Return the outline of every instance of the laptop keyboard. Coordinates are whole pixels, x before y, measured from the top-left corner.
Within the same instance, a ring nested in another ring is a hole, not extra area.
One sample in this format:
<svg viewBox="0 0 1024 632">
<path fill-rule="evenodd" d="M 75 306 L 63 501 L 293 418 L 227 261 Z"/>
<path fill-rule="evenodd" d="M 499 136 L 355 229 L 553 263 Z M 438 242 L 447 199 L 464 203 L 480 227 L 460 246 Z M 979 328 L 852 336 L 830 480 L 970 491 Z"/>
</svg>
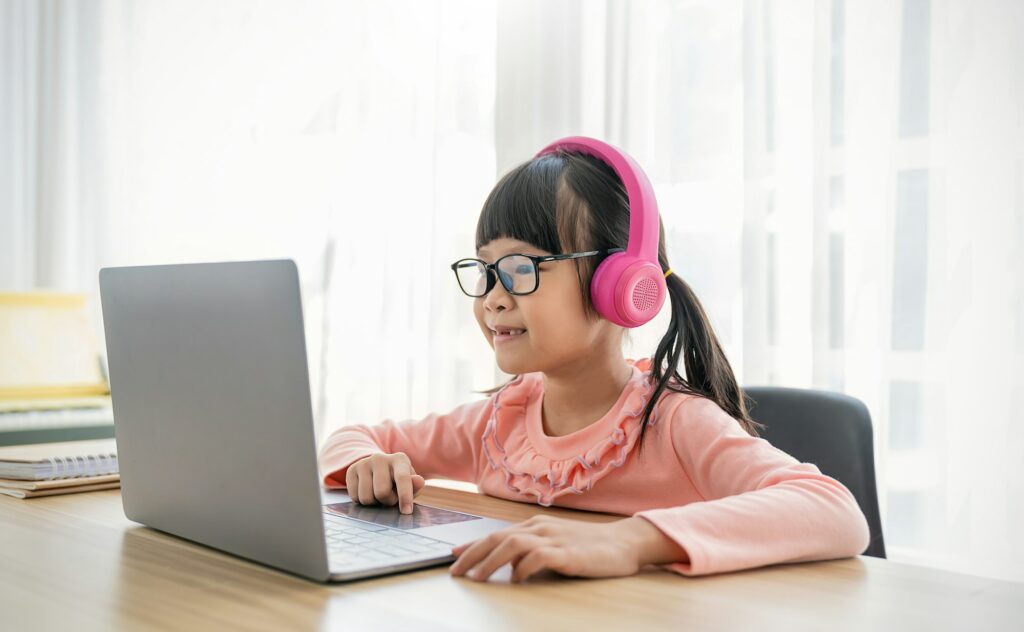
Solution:
<svg viewBox="0 0 1024 632">
<path fill-rule="evenodd" d="M 418 559 L 430 556 L 442 556 L 450 553 L 453 547 L 451 543 L 397 529 L 324 513 L 324 521 L 328 552 L 332 568 L 344 569 L 381 563 L 398 562 L 408 559 Z"/>
</svg>

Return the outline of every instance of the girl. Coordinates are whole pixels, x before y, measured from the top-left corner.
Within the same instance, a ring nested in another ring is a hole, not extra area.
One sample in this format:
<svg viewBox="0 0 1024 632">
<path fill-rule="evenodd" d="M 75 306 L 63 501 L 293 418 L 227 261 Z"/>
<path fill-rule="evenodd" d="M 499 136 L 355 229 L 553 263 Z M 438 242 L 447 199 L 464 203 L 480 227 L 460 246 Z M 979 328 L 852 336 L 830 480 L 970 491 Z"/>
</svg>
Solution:
<svg viewBox="0 0 1024 632">
<path fill-rule="evenodd" d="M 870 540 L 867 523 L 852 495 L 842 484 L 757 438 L 740 389 L 698 299 L 685 281 L 669 269 L 661 223 L 652 209 L 649 226 L 658 226 L 657 263 L 650 262 L 659 285 L 662 271 L 671 308 L 671 322 L 652 359 L 626 360 L 621 350 L 625 328 L 602 316 L 591 298 L 591 280 L 600 262 L 638 236 L 630 234 L 630 202 L 636 206 L 636 177 L 648 187 L 650 207 L 655 205 L 645 177 L 615 165 L 561 142 L 503 176 L 485 202 L 476 229 L 477 257 L 452 264 L 462 291 L 473 298 L 474 315 L 502 370 L 516 377 L 481 400 L 419 420 L 343 427 L 331 435 L 320 450 L 320 462 L 326 487 L 347 489 L 354 503 L 395 505 L 408 514 L 426 476 L 475 482 L 483 493 L 512 500 L 631 516 L 617 522 L 598 524 L 539 516 L 452 550 L 457 557 L 449 572 L 483 581 L 506 562 L 512 564 L 512 581 L 522 581 L 545 568 L 572 576 L 604 577 L 635 574 L 644 564 L 662 564 L 683 575 L 702 575 L 778 563 L 837 558 L 861 554 Z M 618 152 L 599 141 L 577 140 Z"/>
</svg>

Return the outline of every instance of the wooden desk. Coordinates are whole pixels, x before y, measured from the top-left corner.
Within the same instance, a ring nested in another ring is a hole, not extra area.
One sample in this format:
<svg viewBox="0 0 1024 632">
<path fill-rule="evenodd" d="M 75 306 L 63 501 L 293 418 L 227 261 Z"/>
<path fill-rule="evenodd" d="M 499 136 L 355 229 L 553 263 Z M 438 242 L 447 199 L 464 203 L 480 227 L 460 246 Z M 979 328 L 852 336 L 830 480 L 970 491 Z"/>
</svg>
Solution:
<svg viewBox="0 0 1024 632">
<path fill-rule="evenodd" d="M 220 629 L 231 628 L 280 630 L 341 629 L 577 630 L 834 629 L 868 630 L 891 629 L 1020 629 L 1024 622 L 1024 585 L 968 576 L 868 558 L 780 566 L 704 578 L 688 578 L 651 568 L 634 577 L 596 580 L 566 578 L 550 574 L 522 585 L 509 584 L 507 569 L 486 585 L 449 576 L 446 566 L 346 584 L 320 585 L 130 523 L 122 513 L 119 490 L 26 500 L 0 497 L 0 630 Z M 612 517 L 514 503 L 430 484 L 417 499 L 424 503 L 516 521 L 540 512 L 589 520 L 608 520 Z"/>
</svg>

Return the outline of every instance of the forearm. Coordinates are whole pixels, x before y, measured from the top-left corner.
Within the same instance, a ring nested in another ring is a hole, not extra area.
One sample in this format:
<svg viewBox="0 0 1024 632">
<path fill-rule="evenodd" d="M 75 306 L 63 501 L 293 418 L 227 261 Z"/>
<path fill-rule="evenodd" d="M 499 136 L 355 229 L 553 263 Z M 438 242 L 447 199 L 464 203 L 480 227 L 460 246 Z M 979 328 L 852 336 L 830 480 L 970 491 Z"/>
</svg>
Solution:
<svg viewBox="0 0 1024 632">
<path fill-rule="evenodd" d="M 829 494 L 822 481 L 811 479 L 786 481 L 761 489 L 717 499 L 680 506 L 643 511 L 638 515 L 685 545 L 690 561 L 673 569 L 685 575 L 704 575 L 784 563 L 841 558 L 859 554 L 867 546 L 869 535 L 866 521 L 855 501 L 843 487 L 841 493 Z M 840 490 L 834 480 L 829 486 L 833 490 Z"/>
<path fill-rule="evenodd" d="M 622 531 L 627 539 L 632 542 L 632 547 L 636 552 L 640 567 L 648 564 L 689 563 L 689 557 L 685 550 L 649 521 L 641 517 L 634 516 L 615 523 Z"/>
</svg>

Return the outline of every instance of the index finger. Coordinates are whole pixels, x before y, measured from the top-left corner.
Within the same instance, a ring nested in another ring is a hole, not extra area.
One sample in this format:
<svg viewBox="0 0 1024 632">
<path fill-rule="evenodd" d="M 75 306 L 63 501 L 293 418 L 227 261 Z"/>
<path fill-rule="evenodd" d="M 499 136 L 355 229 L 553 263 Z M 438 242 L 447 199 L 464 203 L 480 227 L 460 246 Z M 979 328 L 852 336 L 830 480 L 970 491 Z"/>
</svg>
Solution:
<svg viewBox="0 0 1024 632">
<path fill-rule="evenodd" d="M 397 494 L 399 501 L 400 513 L 411 513 L 412 509 L 413 497 L 412 471 L 408 463 L 400 463 L 393 464 L 392 471 L 393 479 L 395 482 Z"/>
</svg>

